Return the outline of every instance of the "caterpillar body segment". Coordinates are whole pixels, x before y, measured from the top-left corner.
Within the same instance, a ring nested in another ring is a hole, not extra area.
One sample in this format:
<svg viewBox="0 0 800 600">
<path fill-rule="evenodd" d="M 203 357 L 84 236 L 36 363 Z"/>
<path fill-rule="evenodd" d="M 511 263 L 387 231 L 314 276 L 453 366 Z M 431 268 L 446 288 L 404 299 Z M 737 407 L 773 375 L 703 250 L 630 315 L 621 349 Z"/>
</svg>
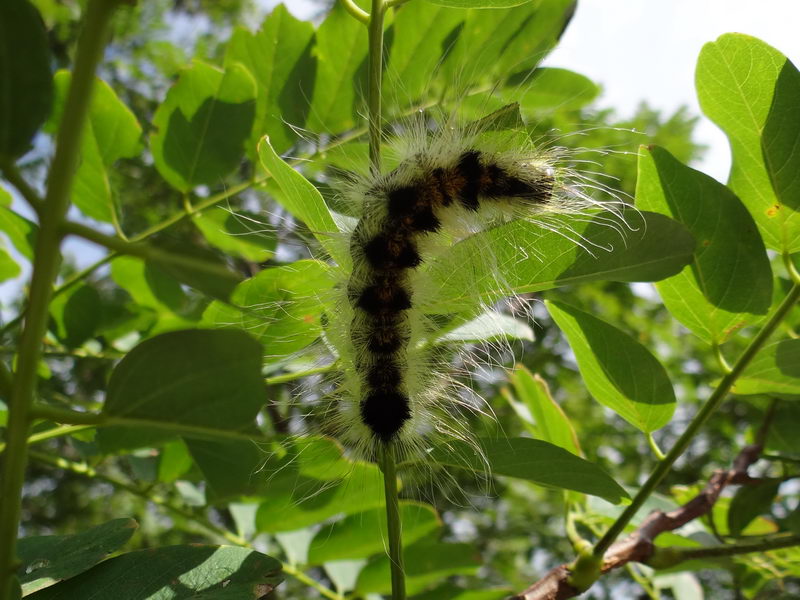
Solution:
<svg viewBox="0 0 800 600">
<path fill-rule="evenodd" d="M 422 450 L 426 435 L 436 432 L 464 437 L 452 419 L 453 405 L 458 404 L 441 361 L 430 348 L 420 343 L 432 329 L 419 307 L 424 285 L 424 265 L 444 239 L 455 238 L 528 214 L 545 211 L 553 202 L 556 181 L 550 160 L 525 155 L 518 150 L 506 152 L 482 149 L 472 144 L 459 146 L 440 141 L 418 150 L 391 172 L 364 182 L 354 191 L 362 197 L 362 214 L 349 240 L 352 267 L 343 308 L 349 323 L 339 344 L 347 344 L 353 351 L 344 359 L 346 396 L 336 418 L 339 436 L 374 457 L 380 444 L 396 443 L 406 453 Z"/>
</svg>

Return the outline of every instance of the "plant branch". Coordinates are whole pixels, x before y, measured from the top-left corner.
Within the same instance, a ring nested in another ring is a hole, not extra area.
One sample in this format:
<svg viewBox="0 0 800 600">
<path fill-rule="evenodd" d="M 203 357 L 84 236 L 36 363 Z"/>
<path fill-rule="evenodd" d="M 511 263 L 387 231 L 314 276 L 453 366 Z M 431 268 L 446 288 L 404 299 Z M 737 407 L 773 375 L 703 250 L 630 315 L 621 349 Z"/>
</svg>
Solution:
<svg viewBox="0 0 800 600">
<path fill-rule="evenodd" d="M 748 468 L 760 458 L 767 432 L 774 416 L 774 403 L 770 408 L 756 437 L 756 443 L 746 446 L 738 453 L 730 469 L 721 469 L 714 472 L 703 490 L 687 503 L 670 512 L 655 510 L 626 538 L 613 544 L 598 562 L 585 561 L 586 565 L 597 566 L 597 575 L 622 567 L 633 562 L 640 562 L 656 568 L 665 568 L 702 555 L 719 556 L 749 552 L 764 551 L 760 544 L 775 543 L 769 549 L 796 545 L 800 542 L 788 543 L 786 535 L 753 543 L 736 544 L 737 550 L 725 550 L 726 546 L 696 549 L 678 548 L 656 548 L 655 539 L 662 533 L 677 529 L 689 522 L 710 513 L 721 493 L 729 485 L 742 485 L 758 483 L 764 481 L 748 474 Z M 562 564 L 548 572 L 543 578 L 513 599 L 518 600 L 565 600 L 576 596 L 585 591 L 586 586 L 577 584 L 575 580 L 576 569 L 580 564 L 580 559 L 573 564 Z"/>
<path fill-rule="evenodd" d="M 47 327 L 52 288 L 60 263 L 61 222 L 68 208 L 72 184 L 77 164 L 79 146 L 90 103 L 96 67 L 102 56 L 110 20 L 118 4 L 118 0 L 90 0 L 79 39 L 72 77 L 56 139 L 56 149 L 48 177 L 47 190 L 40 214 L 40 229 L 37 237 L 25 323 L 19 342 L 19 360 L 9 405 L 6 451 L 3 456 L 3 478 L 0 492 L 0 600 L 11 600 L 13 593 L 16 568 L 16 540 L 21 507 L 21 494 L 27 457 L 27 439 L 30 422 L 29 410 L 34 398 L 42 341 Z"/>
<path fill-rule="evenodd" d="M 385 494 L 385 500 L 387 519 L 387 530 L 389 545 L 389 557 L 391 569 L 392 600 L 405 600 L 406 596 L 405 589 L 405 581 L 398 491 L 394 451 L 392 444 L 383 444 L 379 459 L 379 465 L 383 474 Z"/>
<path fill-rule="evenodd" d="M 782 534 L 765 538 L 757 541 L 726 545 L 696 548 L 672 547 L 661 547 L 656 549 L 648 564 L 657 568 L 667 568 L 685 561 L 699 559 L 718 558 L 759 552 L 766 552 L 800 545 L 800 535 L 788 534 Z"/>
<path fill-rule="evenodd" d="M 596 557 L 603 556 L 608 549 L 670 470 L 672 466 L 688 447 L 694 437 L 727 396 L 734 383 L 772 334 L 789 311 L 797 302 L 800 297 L 800 284 L 795 284 L 769 320 L 753 339 L 731 369 L 723 378 L 710 397 L 689 424 L 662 461 L 660 461 L 650 476 L 640 489 L 631 503 L 619 517 L 595 546 L 594 553 Z"/>
<path fill-rule="evenodd" d="M 68 221 L 62 224 L 62 232 L 77 235 L 120 254 L 132 255 L 147 260 L 159 263 L 188 269 L 194 272 L 200 272 L 227 279 L 238 283 L 239 279 L 231 272 L 222 266 L 189 256 L 164 251 L 141 242 L 129 242 L 117 237 L 106 235 L 80 223 Z"/>
<path fill-rule="evenodd" d="M 8 182 L 11 183 L 20 194 L 37 213 L 41 217 L 44 202 L 37 192 L 27 183 L 17 168 L 16 165 L 9 161 L 0 165 L 0 169 Z"/>
<path fill-rule="evenodd" d="M 30 414 L 32 419 L 42 419 L 62 424 L 90 426 L 112 426 L 133 427 L 162 430 L 186 437 L 201 439 L 226 439 L 267 444 L 274 442 L 273 439 L 261 435 L 241 431 L 221 429 L 206 426 L 121 416 L 113 416 L 104 414 L 80 412 L 39 403 L 31 407 Z"/>
<path fill-rule="evenodd" d="M 228 530 L 216 525 L 209 520 L 177 506 L 168 499 L 153 493 L 152 488 L 143 489 L 131 483 L 116 477 L 101 473 L 87 464 L 70 461 L 62 457 L 55 457 L 42 453 L 31 451 L 29 456 L 36 461 L 66 470 L 86 477 L 103 481 L 139 497 L 196 525 L 208 535 L 219 538 L 238 546 L 249 548 L 254 547 L 246 539 Z M 316 589 L 322 596 L 331 600 L 343 600 L 343 597 L 324 586 L 293 566 L 283 563 L 282 570 L 304 584 Z"/>
</svg>

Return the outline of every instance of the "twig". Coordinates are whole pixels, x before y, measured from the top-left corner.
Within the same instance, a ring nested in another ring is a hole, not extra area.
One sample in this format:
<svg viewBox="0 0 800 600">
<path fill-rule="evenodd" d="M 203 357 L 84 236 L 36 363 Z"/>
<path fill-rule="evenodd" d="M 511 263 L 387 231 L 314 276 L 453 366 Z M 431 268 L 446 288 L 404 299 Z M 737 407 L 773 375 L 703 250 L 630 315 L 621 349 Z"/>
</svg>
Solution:
<svg viewBox="0 0 800 600">
<path fill-rule="evenodd" d="M 657 568 L 665 568 L 693 558 L 703 558 L 749 553 L 800 545 L 800 536 L 783 535 L 768 539 L 725 546 L 702 548 L 656 548 L 655 539 L 662 533 L 674 530 L 710 512 L 723 490 L 729 485 L 742 485 L 760 483 L 763 479 L 750 477 L 748 468 L 760 458 L 767 432 L 774 417 L 775 402 L 773 401 L 753 444 L 744 447 L 735 458 L 730 469 L 715 471 L 702 491 L 690 501 L 675 510 L 668 512 L 657 510 L 650 513 L 639 527 L 626 538 L 613 544 L 603 556 L 599 572 L 604 573 L 624 566 L 632 562 L 644 563 Z M 574 564 L 562 564 L 548 572 L 543 578 L 516 596 L 513 600 L 565 600 L 578 595 L 583 591 L 572 585 Z"/>
</svg>

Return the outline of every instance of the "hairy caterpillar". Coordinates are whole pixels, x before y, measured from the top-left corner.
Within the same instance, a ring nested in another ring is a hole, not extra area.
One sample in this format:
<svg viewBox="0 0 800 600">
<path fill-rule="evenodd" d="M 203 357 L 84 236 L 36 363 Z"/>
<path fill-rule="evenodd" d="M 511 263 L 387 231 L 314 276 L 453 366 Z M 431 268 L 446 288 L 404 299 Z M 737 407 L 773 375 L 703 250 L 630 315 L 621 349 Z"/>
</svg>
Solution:
<svg viewBox="0 0 800 600">
<path fill-rule="evenodd" d="M 485 131 L 481 124 L 470 127 L 444 126 L 432 132 L 425 120 L 408 130 L 410 140 L 397 167 L 389 172 L 359 178 L 347 191 L 359 217 L 347 240 L 351 264 L 332 318 L 338 321 L 328 332 L 341 361 L 341 393 L 334 398 L 330 412 L 332 434 L 362 456 L 375 461 L 383 446 L 393 445 L 400 459 L 422 455 L 434 436 L 472 441 L 469 432 L 459 422 L 458 407 L 463 404 L 449 374 L 451 358 L 433 348 L 429 340 L 436 326 L 424 308 L 434 293 L 428 280 L 427 267 L 444 248 L 473 234 L 516 219 L 535 220 L 547 228 L 544 215 L 555 212 L 580 213 L 593 203 L 571 172 L 559 163 L 559 150 L 543 150 L 517 132 Z"/>
</svg>

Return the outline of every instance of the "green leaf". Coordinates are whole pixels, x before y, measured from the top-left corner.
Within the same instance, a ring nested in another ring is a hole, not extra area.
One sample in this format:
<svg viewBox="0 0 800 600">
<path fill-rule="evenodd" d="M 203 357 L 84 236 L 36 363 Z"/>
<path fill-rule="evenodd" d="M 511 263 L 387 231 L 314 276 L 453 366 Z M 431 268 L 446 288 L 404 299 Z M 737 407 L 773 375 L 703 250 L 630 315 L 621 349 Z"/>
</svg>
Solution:
<svg viewBox="0 0 800 600">
<path fill-rule="evenodd" d="M 243 328 L 263 344 L 267 360 L 272 361 L 283 358 L 307 346 L 319 337 L 322 330 L 320 319 L 324 306 L 322 299 L 335 283 L 326 264 L 315 260 L 301 260 L 284 266 L 264 269 L 254 277 L 241 283 L 232 294 L 231 302 L 245 310 L 239 310 L 232 306 L 218 302 L 210 304 L 203 316 L 204 322 L 216 327 L 222 326 Z"/>
<path fill-rule="evenodd" d="M 567 304 L 548 301 L 546 305 L 553 319 L 566 336 L 574 353 L 585 384 L 595 399 L 618 414 L 641 431 L 649 433 L 667 424 L 671 418 L 675 408 L 676 398 L 670 381 L 664 368 L 650 352 L 632 337 L 609 324 Z"/>
<path fill-rule="evenodd" d="M 38 225 L 21 216 L 6 206 L 0 206 L 0 230 L 7 235 L 11 243 L 17 251 L 29 260 L 33 260 L 33 249 L 36 243 L 36 237 L 38 233 Z"/>
<path fill-rule="evenodd" d="M 462 88 L 481 83 L 495 85 L 499 78 L 505 79 L 509 73 L 532 69 L 556 44 L 574 10 L 574 0 L 554 0 L 526 2 L 518 2 L 514 0 L 496 0 L 511 8 L 504 10 L 472 10 L 468 12 L 466 19 L 451 49 L 445 48 L 447 55 L 440 75 L 448 79 L 444 84 L 452 84 L 455 80 Z"/>
<path fill-rule="evenodd" d="M 256 518 L 257 527 L 260 532 L 272 533 L 300 529 L 323 521 L 335 515 L 348 515 L 363 512 L 383 505 L 383 482 L 382 475 L 376 465 L 369 463 L 356 463 L 351 466 L 349 475 L 339 481 L 327 482 L 309 475 L 302 476 L 273 478 L 265 499 L 259 507 Z"/>
<path fill-rule="evenodd" d="M 800 456 L 800 436 L 797 435 L 798 428 L 800 428 L 800 403 L 792 402 L 779 402 L 771 425 L 769 429 L 766 448 L 777 453 Z"/>
<path fill-rule="evenodd" d="M 533 113 L 552 112 L 556 110 L 573 110 L 581 108 L 596 98 L 600 91 L 599 86 L 585 76 L 566 69 L 547 67 L 535 68 L 532 73 L 526 72 L 519 73 L 506 80 L 499 92 L 500 99 L 518 101 L 524 113 Z"/>
<path fill-rule="evenodd" d="M 0 96 L 0 157 L 14 158 L 26 152 L 34 135 L 46 119 L 51 107 L 53 95 L 52 75 L 50 69 L 50 46 L 38 11 L 27 0 L 4 0 L 0 5 L 0 90 L 4 90 Z"/>
<path fill-rule="evenodd" d="M 234 211 L 223 208 L 212 208 L 194 216 L 194 222 L 201 231 L 208 242 L 228 254 L 239 257 L 252 262 L 264 262 L 271 258 L 275 250 L 277 242 L 274 227 L 264 221 L 256 214 L 241 210 Z"/>
<path fill-rule="evenodd" d="M 188 298 L 178 282 L 156 265 L 145 262 L 137 258 L 123 256 L 117 258 L 112 262 L 111 273 L 113 280 L 121 287 L 127 291 L 138 305 L 150 307 L 160 311 L 180 312 L 187 306 Z"/>
<path fill-rule="evenodd" d="M 403 549 L 407 593 L 414 594 L 449 576 L 461 574 L 468 575 L 476 573 L 481 564 L 477 550 L 472 544 L 462 544 L 431 542 L 424 540 Z M 389 559 L 385 554 L 373 558 L 361 572 L 358 578 L 355 591 L 355 595 L 376 594 L 391 594 L 391 580 Z"/>
<path fill-rule="evenodd" d="M 759 484 L 750 484 L 741 486 L 731 501 L 727 516 L 728 528 L 732 536 L 738 537 L 742 532 L 758 515 L 769 514 L 771 505 L 775 501 L 781 481 L 771 481 Z"/>
<path fill-rule="evenodd" d="M 775 342 L 764 347 L 756 356 L 736 381 L 733 388 L 734 393 L 741 395 L 764 394 L 769 394 L 788 399 L 800 399 L 800 339 L 791 339 Z"/>
<path fill-rule="evenodd" d="M 113 222 L 116 210 L 108 174 L 109 170 L 118 159 L 137 156 L 140 150 L 141 127 L 132 111 L 119 99 L 113 89 L 101 79 L 95 79 L 93 93 L 86 124 L 81 141 L 80 162 L 75 177 L 71 201 L 86 215 L 100 221 Z M 71 72 L 62 70 L 55 74 L 55 99 L 54 108 L 49 120 L 49 127 L 53 132 L 61 121 L 71 77 Z"/>
<path fill-rule="evenodd" d="M 359 90 L 366 90 L 367 28 L 349 14 L 341 3 L 336 3 L 317 31 L 314 51 L 317 61 L 317 68 L 310 113 L 307 123 L 308 130 L 319 133 L 340 133 L 355 126 L 358 113 Z"/>
<path fill-rule="evenodd" d="M 102 321 L 103 305 L 98 291 L 92 285 L 80 284 L 70 288 L 65 292 L 55 297 L 50 306 L 50 313 L 55 325 L 56 336 L 69 348 L 77 348 L 94 335 Z"/>
<path fill-rule="evenodd" d="M 519 365 L 515 370 L 511 380 L 516 396 L 528 410 L 533 419 L 537 436 L 543 440 L 560 447 L 576 455 L 582 454 L 575 430 L 561 407 L 551 396 L 546 382 L 538 375 L 533 375 L 524 365 Z"/>
<path fill-rule="evenodd" d="M 238 166 L 243 155 L 245 143 L 250 137 L 255 116 L 256 84 L 248 70 L 238 64 L 231 64 L 224 71 L 195 59 L 190 67 L 182 71 L 177 82 L 169 91 L 164 102 L 158 107 L 153 118 L 154 132 L 151 136 L 151 147 L 156 167 L 161 175 L 175 188 L 185 193 L 200 184 L 216 184 Z"/>
<path fill-rule="evenodd" d="M 450 341 L 471 343 L 483 341 L 513 339 L 533 341 L 534 337 L 533 331 L 528 324 L 513 317 L 496 311 L 488 310 L 470 321 L 454 329 L 437 340 L 441 342 L 450 342 Z"/>
<path fill-rule="evenodd" d="M 385 552 L 386 511 L 383 506 L 368 511 L 351 515 L 341 520 L 325 526 L 317 532 L 311 543 L 308 553 L 308 564 L 315 565 L 338 560 L 367 558 L 372 555 Z M 407 546 L 441 528 L 442 524 L 434 508 L 429 505 L 415 502 L 401 501 L 400 508 L 403 546 Z"/>
<path fill-rule="evenodd" d="M 800 149 L 796 142 L 800 135 L 800 112 L 795 102 L 800 89 L 800 74 L 791 62 L 777 50 L 755 38 L 738 33 L 724 35 L 704 46 L 698 59 L 696 79 L 699 101 L 704 112 L 727 134 L 731 144 L 733 159 L 728 185 L 746 205 L 759 227 L 767 247 L 782 252 L 796 252 L 800 250 L 800 182 L 796 175 L 800 168 Z"/>
<path fill-rule="evenodd" d="M 173 482 L 188 472 L 193 465 L 193 461 L 185 442 L 182 440 L 175 440 L 166 443 L 160 450 L 158 460 L 158 481 L 169 483 Z"/>
<path fill-rule="evenodd" d="M 248 600 L 264 598 L 283 580 L 280 562 L 273 558 L 246 548 L 195 544 L 154 548 L 127 553 L 105 561 L 80 575 L 29 596 L 33 600 L 73 600 L 77 598 L 112 598 L 120 600 Z"/>
<path fill-rule="evenodd" d="M 179 239 L 166 237 L 153 244 L 164 256 L 168 255 L 171 260 L 163 260 L 158 256 L 145 260 L 146 268 L 157 268 L 181 283 L 188 285 L 212 298 L 227 300 L 235 287 L 242 281 L 242 276 L 228 268 L 226 261 L 215 252 L 207 248 L 183 242 Z"/>
<path fill-rule="evenodd" d="M 305 123 L 309 107 L 309 102 L 314 86 L 314 65 L 311 58 L 311 52 L 314 30 L 311 22 L 296 20 L 282 4 L 278 4 L 265 20 L 256 34 L 237 26 L 226 47 L 225 64 L 241 63 L 256 77 L 257 94 L 253 134 L 247 144 L 247 154 L 255 160 L 257 141 L 263 135 L 268 135 L 278 152 L 285 152 L 297 138 L 295 127 L 302 127 Z"/>
<path fill-rule="evenodd" d="M 600 93 L 600 87 L 589 78 L 581 74 L 565 69 L 548 67 L 550 68 L 537 68 L 533 73 L 530 80 L 530 90 L 521 97 L 519 101 L 524 110 L 530 111 L 546 109 L 548 110 L 559 109 L 563 110 L 580 108 L 592 102 Z M 514 80 L 505 82 L 508 87 Z"/>
<path fill-rule="evenodd" d="M 319 191 L 302 175 L 281 159 L 272 147 L 268 138 L 264 136 L 258 144 L 258 153 L 262 165 L 276 181 L 282 192 L 278 200 L 293 216 L 305 223 L 322 245 L 340 265 L 349 264 L 349 255 L 345 249 L 336 244 L 331 234 L 339 231 Z"/>
<path fill-rule="evenodd" d="M 410 2 L 398 10 L 392 28 L 392 42 L 383 81 L 383 96 L 389 108 L 406 106 L 422 99 L 430 87 L 431 81 L 447 50 L 448 39 L 455 29 L 466 17 L 466 11 L 453 10 L 442 6 L 436 6 L 423 2 Z"/>
<path fill-rule="evenodd" d="M 16 278 L 21 272 L 20 267 L 8 253 L 7 251 L 0 247 L 0 282 Z"/>
<path fill-rule="evenodd" d="M 769 310 L 772 293 L 772 275 L 765 247 L 753 219 L 738 199 L 729 189 L 702 173 L 683 165 L 663 148 L 641 148 L 636 196 L 637 207 L 668 215 L 685 225 L 698 241 L 690 268 L 656 285 L 670 312 L 684 325 L 708 343 L 721 344 L 738 328 L 757 322 Z"/>
<path fill-rule="evenodd" d="M 475 309 L 478 305 L 511 295 L 545 290 L 565 285 L 598 280 L 627 281 L 655 281 L 678 273 L 692 258 L 694 240 L 684 226 L 662 215 L 646 212 L 625 211 L 622 215 L 608 212 L 598 212 L 576 223 L 573 215 L 555 215 L 547 219 L 547 230 L 534 223 L 519 220 L 470 236 L 454 245 L 431 263 L 430 274 L 435 294 L 421 308 L 429 313 L 452 313 L 456 311 Z"/>
<path fill-rule="evenodd" d="M 630 496 L 605 471 L 598 466 L 548 442 L 524 438 L 499 439 L 480 439 L 480 452 L 465 442 L 456 440 L 433 448 L 431 458 L 440 464 L 464 468 L 480 473 L 488 473 L 523 479 L 548 487 L 573 490 L 587 494 L 601 497 L 615 504 Z"/>
<path fill-rule="evenodd" d="M 261 370 L 262 346 L 245 332 L 236 330 L 185 330 L 163 334 L 142 342 L 126 355 L 112 372 L 102 413 L 106 417 L 133 425 L 138 424 L 141 428 L 106 427 L 98 431 L 97 442 L 107 451 L 156 443 L 174 437 L 170 425 L 194 427 L 197 436 L 208 437 L 216 430 L 245 432 L 255 426 L 255 417 L 266 400 Z"/>
<path fill-rule="evenodd" d="M 19 576 L 23 591 L 26 595 L 74 576 L 89 569 L 126 543 L 131 537 L 138 526 L 134 519 L 120 518 L 72 535 L 27 537 L 19 540 L 17 546 L 17 553 L 20 560 Z"/>
</svg>

